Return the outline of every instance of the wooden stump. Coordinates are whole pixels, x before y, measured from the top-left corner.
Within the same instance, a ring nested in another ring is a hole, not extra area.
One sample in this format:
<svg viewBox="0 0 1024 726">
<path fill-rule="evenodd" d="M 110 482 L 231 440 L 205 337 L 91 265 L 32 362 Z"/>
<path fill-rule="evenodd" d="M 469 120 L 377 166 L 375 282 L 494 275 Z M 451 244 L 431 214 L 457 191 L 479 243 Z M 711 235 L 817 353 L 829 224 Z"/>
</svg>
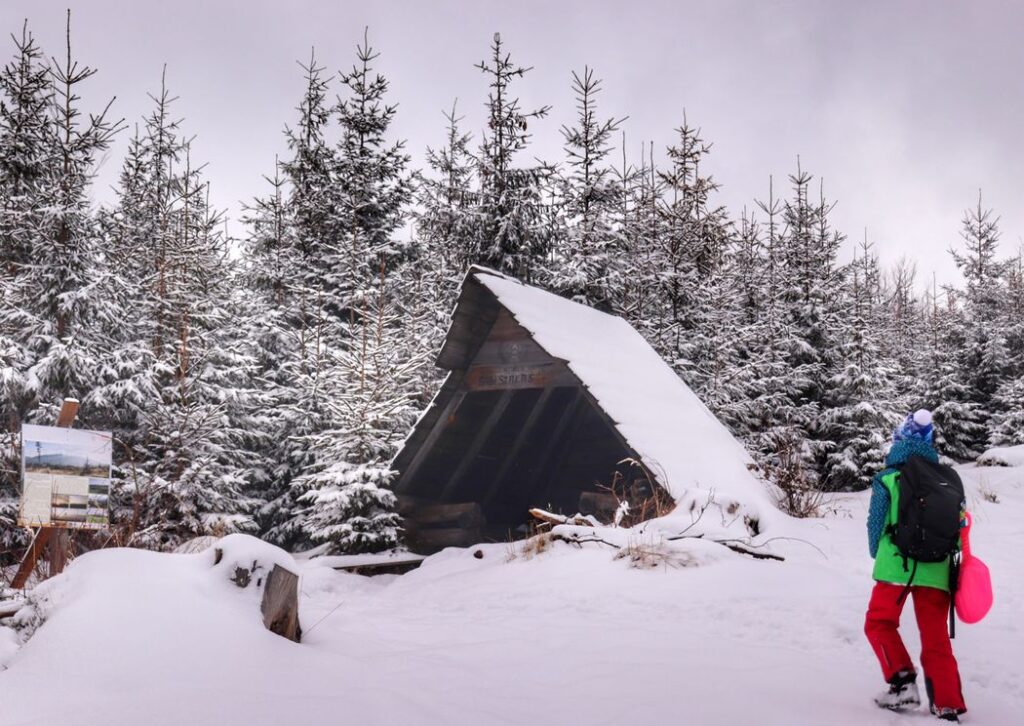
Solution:
<svg viewBox="0 0 1024 726">
<path fill-rule="evenodd" d="M 296 642 L 301 640 L 301 629 L 298 613 L 298 576 L 276 564 L 266 580 L 261 606 L 264 624 L 270 631 Z"/>
</svg>

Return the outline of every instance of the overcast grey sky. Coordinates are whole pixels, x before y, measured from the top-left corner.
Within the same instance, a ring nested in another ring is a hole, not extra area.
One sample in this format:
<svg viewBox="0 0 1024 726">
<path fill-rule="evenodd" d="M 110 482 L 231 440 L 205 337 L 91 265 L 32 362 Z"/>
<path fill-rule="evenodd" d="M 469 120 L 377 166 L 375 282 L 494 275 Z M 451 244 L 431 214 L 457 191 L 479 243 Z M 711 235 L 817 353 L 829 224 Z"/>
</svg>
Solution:
<svg viewBox="0 0 1024 726">
<path fill-rule="evenodd" d="M 886 264 L 905 254 L 917 259 L 922 277 L 957 278 L 946 250 L 957 242 L 961 215 L 983 189 L 985 203 L 1001 215 L 1004 252 L 1015 251 L 1024 231 L 1024 159 L 1023 4 L 1009 1 L 688 1 L 451 1 L 389 2 L 228 0 L 125 1 L 0 0 L 0 29 L 17 31 L 24 17 L 49 54 L 61 51 L 65 7 L 71 6 L 73 42 L 78 59 L 100 70 L 84 89 L 86 107 L 97 107 L 116 94 L 115 113 L 133 123 L 150 109 L 146 93 L 158 88 L 163 63 L 187 131 L 197 135 L 193 153 L 206 163 L 215 203 L 236 215 L 239 201 L 262 192 L 276 153 L 285 154 L 282 126 L 293 121 L 302 83 L 296 60 L 308 58 L 311 46 L 331 72 L 348 67 L 367 24 L 399 110 L 394 129 L 419 165 L 426 145 L 442 141 L 443 111 L 457 96 L 469 131 L 480 129 L 487 81 L 472 65 L 486 56 L 492 33 L 500 30 L 513 59 L 536 68 L 516 88 L 526 108 L 550 103 L 552 116 L 535 124 L 534 155 L 550 160 L 561 159 L 559 127 L 573 118 L 570 72 L 590 64 L 605 81 L 599 109 L 608 116 L 627 116 L 628 151 L 635 157 L 643 140 L 668 145 L 685 112 L 714 146 L 708 168 L 722 185 L 721 200 L 735 212 L 767 194 L 769 174 L 780 187 L 800 156 L 804 168 L 824 179 L 826 194 L 837 200 L 835 224 L 855 242 L 867 230 Z M 128 137 L 124 133 L 103 166 L 97 198 L 108 200 Z"/>
</svg>

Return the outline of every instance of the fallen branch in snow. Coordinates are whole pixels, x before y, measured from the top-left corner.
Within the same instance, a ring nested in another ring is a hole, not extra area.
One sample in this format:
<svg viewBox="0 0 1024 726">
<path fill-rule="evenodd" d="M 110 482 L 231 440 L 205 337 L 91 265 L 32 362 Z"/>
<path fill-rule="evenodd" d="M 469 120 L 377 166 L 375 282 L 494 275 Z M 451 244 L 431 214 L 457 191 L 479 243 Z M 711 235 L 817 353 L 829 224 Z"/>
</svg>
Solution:
<svg viewBox="0 0 1024 726">
<path fill-rule="evenodd" d="M 605 540 L 595 536 L 589 536 L 585 538 L 563 535 L 564 534 L 552 533 L 552 539 L 559 541 L 563 541 L 570 544 L 575 544 L 581 546 L 588 543 L 596 543 L 606 545 L 615 549 L 621 549 L 619 545 Z"/>
<path fill-rule="evenodd" d="M 757 545 L 747 543 L 746 546 L 753 548 L 758 547 L 763 547 L 775 541 L 791 541 L 803 543 L 813 548 L 826 559 L 828 559 L 828 557 L 824 551 L 812 543 L 806 540 L 798 538 L 781 536 L 772 537 Z"/>
<path fill-rule="evenodd" d="M 760 545 L 739 544 L 725 540 L 710 540 L 722 545 L 735 552 L 750 556 L 756 559 L 762 559 L 780 561 L 785 561 L 785 558 L 779 555 L 765 552 L 755 552 L 752 548 Z"/>
<path fill-rule="evenodd" d="M 738 553 L 748 555 L 757 559 L 767 559 L 779 561 L 785 561 L 784 557 L 775 554 L 753 551 L 759 548 L 763 547 L 773 540 L 784 538 L 777 537 L 756 545 L 745 540 L 737 539 L 709 539 L 707 540 L 724 546 Z M 666 537 L 666 541 L 676 541 L 686 539 L 704 539 L 704 534 L 692 535 L 686 533 L 696 521 L 677 535 Z"/>
<path fill-rule="evenodd" d="M 9 617 L 17 613 L 27 602 L 23 599 L 15 599 L 17 600 L 12 600 L 0 602 L 0 619 Z"/>
<path fill-rule="evenodd" d="M 595 527 L 603 526 L 597 519 L 590 515 L 583 515 L 577 514 L 572 516 L 558 515 L 539 508 L 533 508 L 529 510 L 529 514 L 539 520 L 548 524 L 555 525 L 566 524 L 578 526 Z"/>
<path fill-rule="evenodd" d="M 727 539 L 717 539 L 705 538 L 703 534 L 695 535 L 677 535 L 665 538 L 665 541 L 676 541 L 684 539 L 698 539 L 721 545 L 735 552 L 758 559 L 785 561 L 783 556 L 767 552 L 757 552 L 757 548 L 763 547 L 767 542 L 756 545 L 741 540 Z M 595 534 L 585 536 L 568 535 L 556 532 L 552 534 L 553 539 L 581 546 L 588 543 L 602 544 L 619 550 L 623 549 L 620 545 L 603 539 Z"/>
</svg>

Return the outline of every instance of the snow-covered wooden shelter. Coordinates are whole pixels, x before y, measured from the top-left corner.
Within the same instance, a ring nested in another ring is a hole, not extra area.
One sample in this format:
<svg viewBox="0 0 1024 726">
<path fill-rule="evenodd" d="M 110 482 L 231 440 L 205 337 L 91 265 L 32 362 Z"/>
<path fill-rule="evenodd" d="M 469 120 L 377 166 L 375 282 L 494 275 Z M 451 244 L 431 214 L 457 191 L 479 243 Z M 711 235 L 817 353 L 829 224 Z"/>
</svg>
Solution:
<svg viewBox="0 0 1024 726">
<path fill-rule="evenodd" d="M 528 509 L 537 506 L 569 514 L 608 507 L 608 487 L 615 481 L 620 492 L 646 490 L 646 495 L 677 502 L 697 488 L 745 502 L 767 501 L 763 483 L 751 470 L 754 463 L 743 447 L 626 321 L 528 285 L 488 269 L 474 266 L 466 276 L 437 365 L 449 371 L 447 379 L 392 463 L 399 474 L 395 487 L 413 546 L 427 551 L 444 545 L 506 539 L 529 520 Z"/>
</svg>

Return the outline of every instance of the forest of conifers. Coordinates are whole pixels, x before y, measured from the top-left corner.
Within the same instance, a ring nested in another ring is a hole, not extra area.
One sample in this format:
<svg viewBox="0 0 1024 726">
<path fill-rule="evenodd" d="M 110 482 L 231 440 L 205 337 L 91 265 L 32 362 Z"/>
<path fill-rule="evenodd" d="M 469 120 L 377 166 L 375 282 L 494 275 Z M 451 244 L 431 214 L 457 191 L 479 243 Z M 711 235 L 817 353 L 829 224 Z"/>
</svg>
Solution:
<svg viewBox="0 0 1024 726">
<path fill-rule="evenodd" d="M 245 206 L 241 236 L 229 237 L 207 193 L 213 184 L 189 149 L 195 130 L 176 115 L 171 89 L 160 88 L 145 119 L 123 119 L 90 94 L 91 70 L 67 48 L 41 49 L 28 28 L 14 27 L 0 79 L 0 565 L 21 556 L 27 535 L 16 527 L 19 490 L 18 432 L 22 423 L 52 424 L 63 397 L 81 400 L 78 426 L 115 433 L 112 529 L 94 541 L 168 550 L 197 535 L 247 531 L 294 550 L 324 544 L 333 552 L 365 552 L 396 546 L 402 534 L 390 486 L 390 458 L 441 382 L 434 364 L 461 279 L 472 263 L 488 266 L 627 319 L 747 447 L 796 513 L 809 513 L 821 492 L 864 488 L 882 464 L 890 430 L 909 409 L 933 409 L 940 452 L 957 461 L 969 460 L 990 446 L 1024 443 L 1024 258 L 1000 253 L 998 219 L 980 198 L 964 200 L 963 227 L 948 234 L 962 281 L 942 289 L 917 275 L 913 260 L 884 270 L 867 239 L 852 254 L 815 177 L 798 167 L 740 215 L 717 202 L 717 183 L 704 172 L 710 147 L 693 124 L 665 118 L 669 147 L 624 154 L 621 121 L 601 114 L 600 80 L 591 68 L 578 69 L 561 102 L 575 98 L 577 121 L 557 132 L 543 125 L 548 108 L 521 108 L 516 89 L 530 77 L 497 35 L 469 98 L 486 105 L 488 122 L 482 134 L 465 133 L 454 105 L 419 170 L 391 127 L 399 102 L 375 67 L 378 51 L 364 40 L 344 71 L 332 72 L 311 56 L 295 79 L 295 113 L 280 120 L 289 152 L 268 172 L 265 193 Z M 91 195 L 98 163 L 115 139 L 129 138 L 113 202 L 97 205 Z M 562 133 L 564 155 L 538 162 L 529 149 L 533 133 Z"/>
</svg>

